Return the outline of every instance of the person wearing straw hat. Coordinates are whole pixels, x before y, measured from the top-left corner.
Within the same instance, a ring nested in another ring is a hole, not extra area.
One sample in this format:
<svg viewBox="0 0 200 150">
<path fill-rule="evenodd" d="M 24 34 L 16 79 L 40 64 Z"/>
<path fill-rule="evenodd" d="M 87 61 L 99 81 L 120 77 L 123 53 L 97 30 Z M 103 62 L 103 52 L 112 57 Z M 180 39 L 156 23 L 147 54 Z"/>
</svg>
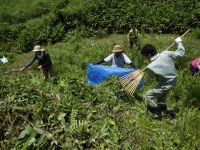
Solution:
<svg viewBox="0 0 200 150">
<path fill-rule="evenodd" d="M 166 112 L 168 112 L 166 102 L 167 95 L 172 88 L 176 85 L 177 77 L 175 66 L 173 60 L 177 58 L 183 57 L 185 53 L 185 49 L 182 43 L 182 41 L 181 37 L 179 37 L 175 39 L 175 43 L 177 44 L 177 50 L 175 51 L 164 51 L 160 53 L 158 53 L 156 49 L 153 45 L 149 44 L 146 44 L 141 50 L 141 54 L 145 56 L 151 63 L 147 66 L 147 70 L 151 76 L 155 77 L 157 82 L 157 85 L 153 88 L 147 91 L 144 96 L 147 103 L 147 108 L 152 114 L 153 118 L 157 119 L 161 119 L 163 115 Z M 173 114 L 174 118 L 175 117 L 174 115 L 176 114 Z"/>
<path fill-rule="evenodd" d="M 39 63 L 38 69 L 41 69 L 44 75 L 44 79 L 47 80 L 52 69 L 52 62 L 50 57 L 48 53 L 46 52 L 45 51 L 40 45 L 36 45 L 32 51 L 36 53 L 35 54 L 34 58 L 23 67 L 19 70 L 21 71 L 25 70 L 27 68 L 33 64 L 33 62 L 37 59 L 38 61 L 38 65 Z"/>
<path fill-rule="evenodd" d="M 115 45 L 112 50 L 113 53 L 102 60 L 101 60 L 94 64 L 100 64 L 106 62 L 110 62 L 112 63 L 112 67 L 122 67 L 126 64 L 127 64 L 131 66 L 135 69 L 136 69 L 136 67 L 132 61 L 128 58 L 128 56 L 123 53 L 123 48 L 119 45 Z"/>
<path fill-rule="evenodd" d="M 131 50 L 132 49 L 134 44 L 138 47 L 138 50 L 140 50 L 140 46 L 138 38 L 139 33 L 138 29 L 133 26 L 132 26 L 128 33 L 129 46 Z"/>
</svg>

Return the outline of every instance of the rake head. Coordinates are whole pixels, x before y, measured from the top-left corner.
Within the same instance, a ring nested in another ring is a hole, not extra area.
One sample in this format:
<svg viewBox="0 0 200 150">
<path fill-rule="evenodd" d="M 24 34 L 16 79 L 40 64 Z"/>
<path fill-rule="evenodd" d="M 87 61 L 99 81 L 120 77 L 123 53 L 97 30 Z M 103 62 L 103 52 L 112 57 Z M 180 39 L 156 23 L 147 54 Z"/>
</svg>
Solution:
<svg viewBox="0 0 200 150">
<path fill-rule="evenodd" d="M 127 92 L 128 93 L 131 95 L 133 95 L 136 89 L 140 83 L 141 80 L 143 76 L 143 72 L 139 70 L 137 70 L 135 71 L 130 73 L 126 75 L 119 78 L 120 81 L 122 85 Z"/>
</svg>

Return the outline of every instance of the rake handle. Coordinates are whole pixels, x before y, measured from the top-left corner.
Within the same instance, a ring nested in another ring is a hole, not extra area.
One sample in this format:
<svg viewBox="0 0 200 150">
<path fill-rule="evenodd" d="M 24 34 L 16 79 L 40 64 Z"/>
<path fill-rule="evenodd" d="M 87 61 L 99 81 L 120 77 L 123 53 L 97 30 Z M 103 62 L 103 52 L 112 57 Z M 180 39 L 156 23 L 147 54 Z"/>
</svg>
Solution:
<svg viewBox="0 0 200 150">
<path fill-rule="evenodd" d="M 29 70 L 34 70 L 36 69 L 29 68 L 27 69 L 26 69 L 22 71 L 20 69 L 14 70 L 12 70 L 5 72 L 6 74 L 14 72 L 21 72 Z"/>
<path fill-rule="evenodd" d="M 144 72 L 144 70 L 146 70 L 148 66 L 144 67 L 140 72 L 141 73 L 137 73 L 139 74 L 134 78 L 137 78 L 140 74 Z M 181 39 L 182 38 L 192 29 L 188 29 L 185 33 L 181 35 Z M 169 46 L 166 50 L 170 49 L 175 43 L 175 42 Z"/>
<path fill-rule="evenodd" d="M 188 29 L 182 36 L 181 34 L 181 38 L 182 38 L 192 29 Z M 166 50 L 169 50 L 175 43 L 174 41 Z"/>
<path fill-rule="evenodd" d="M 188 29 L 185 33 L 181 35 L 181 39 L 182 38 L 192 29 Z M 169 50 L 175 43 L 174 41 L 173 44 L 172 44 L 165 50 Z M 148 66 L 147 66 L 140 71 L 142 72 L 147 69 Z"/>
</svg>

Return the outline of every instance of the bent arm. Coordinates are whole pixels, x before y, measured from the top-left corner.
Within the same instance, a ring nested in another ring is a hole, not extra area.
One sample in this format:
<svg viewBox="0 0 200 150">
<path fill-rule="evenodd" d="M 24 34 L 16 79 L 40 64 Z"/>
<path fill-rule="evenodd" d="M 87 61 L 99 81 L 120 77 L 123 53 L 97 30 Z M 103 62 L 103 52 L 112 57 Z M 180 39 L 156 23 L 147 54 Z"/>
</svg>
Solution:
<svg viewBox="0 0 200 150">
<path fill-rule="evenodd" d="M 132 62 L 129 64 L 132 68 L 137 69 L 137 68 L 133 62 Z"/>
<path fill-rule="evenodd" d="M 33 63 L 36 59 L 36 54 L 33 59 L 27 63 L 25 64 L 24 68 L 27 68 L 33 64 Z"/>
<path fill-rule="evenodd" d="M 174 59 L 178 58 L 183 57 L 185 53 L 185 49 L 182 43 L 183 42 L 179 42 L 177 45 L 177 50 L 173 52 L 171 52 L 171 57 Z"/>
<path fill-rule="evenodd" d="M 96 65 L 99 64 L 106 62 L 103 60 L 105 59 L 101 60 L 95 63 Z"/>
</svg>

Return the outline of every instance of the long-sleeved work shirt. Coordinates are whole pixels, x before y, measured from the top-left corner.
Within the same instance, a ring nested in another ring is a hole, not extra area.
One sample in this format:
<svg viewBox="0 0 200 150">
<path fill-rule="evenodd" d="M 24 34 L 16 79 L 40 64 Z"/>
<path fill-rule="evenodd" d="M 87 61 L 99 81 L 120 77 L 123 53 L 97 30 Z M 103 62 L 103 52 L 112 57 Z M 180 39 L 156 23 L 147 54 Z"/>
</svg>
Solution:
<svg viewBox="0 0 200 150">
<path fill-rule="evenodd" d="M 44 52 L 44 54 L 42 58 L 39 58 L 36 53 L 34 57 L 29 63 L 28 62 L 25 66 L 26 68 L 30 66 L 36 59 L 38 60 L 38 64 L 41 65 L 43 66 L 41 67 L 45 67 L 53 64 L 52 63 L 52 62 L 48 53 L 46 52 Z"/>
<path fill-rule="evenodd" d="M 173 60 L 180 57 L 183 57 L 185 53 L 185 49 L 181 41 L 177 45 L 177 50 L 175 51 L 164 51 L 159 54 L 159 53 L 151 58 L 151 62 L 147 67 L 147 68 L 151 75 L 155 76 L 159 86 L 163 88 L 170 89 L 175 85 L 177 78 L 177 76 L 175 66 Z"/>
</svg>

